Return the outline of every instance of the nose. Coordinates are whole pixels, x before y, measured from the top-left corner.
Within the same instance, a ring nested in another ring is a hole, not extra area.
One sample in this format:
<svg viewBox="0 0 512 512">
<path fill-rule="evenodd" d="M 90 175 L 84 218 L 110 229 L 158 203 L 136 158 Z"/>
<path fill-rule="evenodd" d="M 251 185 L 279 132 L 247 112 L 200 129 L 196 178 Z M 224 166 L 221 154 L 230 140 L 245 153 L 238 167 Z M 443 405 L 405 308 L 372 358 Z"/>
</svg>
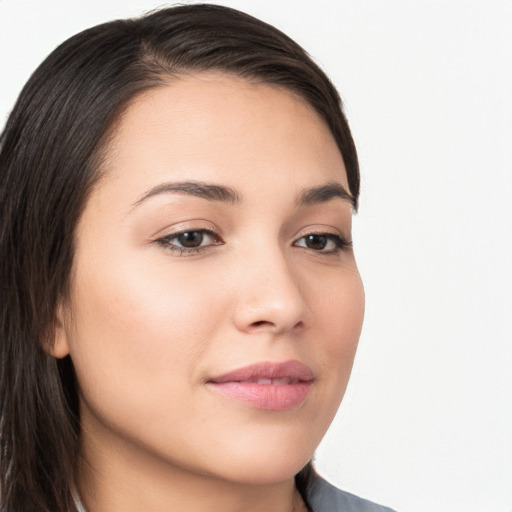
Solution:
<svg viewBox="0 0 512 512">
<path fill-rule="evenodd" d="M 253 254 L 251 258 L 245 259 L 245 263 L 240 271 L 239 282 L 237 286 L 237 296 L 234 311 L 234 322 L 238 330 L 248 333 L 265 332 L 276 334 L 303 329 L 308 324 L 309 311 L 298 269 L 289 261 L 285 257 L 281 250 L 276 250 L 271 253 L 267 250 L 265 254 Z"/>
</svg>

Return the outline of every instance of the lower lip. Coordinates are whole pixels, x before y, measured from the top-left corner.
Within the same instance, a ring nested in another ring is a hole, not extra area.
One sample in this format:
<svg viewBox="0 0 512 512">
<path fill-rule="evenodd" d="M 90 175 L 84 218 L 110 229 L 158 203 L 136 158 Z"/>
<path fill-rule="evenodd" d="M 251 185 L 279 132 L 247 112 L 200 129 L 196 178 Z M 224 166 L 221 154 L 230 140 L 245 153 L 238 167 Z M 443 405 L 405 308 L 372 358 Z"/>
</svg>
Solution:
<svg viewBox="0 0 512 512">
<path fill-rule="evenodd" d="M 272 385 L 274 384 L 261 385 L 254 383 L 235 382 L 215 383 L 211 382 L 207 385 L 224 396 L 238 400 L 243 402 L 254 408 L 271 411 L 286 411 L 297 407 L 305 401 L 310 391 L 311 382 L 300 382 L 284 385 Z"/>
</svg>

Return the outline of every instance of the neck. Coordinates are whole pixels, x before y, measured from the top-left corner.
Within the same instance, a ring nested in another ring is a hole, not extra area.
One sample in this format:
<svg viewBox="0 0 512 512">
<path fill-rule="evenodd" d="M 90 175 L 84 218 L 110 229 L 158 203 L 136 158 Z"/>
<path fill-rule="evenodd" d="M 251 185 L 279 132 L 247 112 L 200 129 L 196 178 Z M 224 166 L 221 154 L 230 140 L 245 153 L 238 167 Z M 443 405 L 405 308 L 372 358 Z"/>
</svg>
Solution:
<svg viewBox="0 0 512 512">
<path fill-rule="evenodd" d="M 154 485 L 150 488 L 129 488 L 119 482 L 112 484 L 106 479 L 101 484 L 81 481 L 80 494 L 76 494 L 75 501 L 78 506 L 78 512 L 134 512 L 142 510 L 149 512 L 162 512 L 170 510 L 179 510 L 183 512 L 216 512 L 220 510 L 227 512 L 308 512 L 293 482 L 286 482 L 287 485 L 260 486 L 256 488 L 234 489 L 221 489 L 217 486 L 214 492 L 202 485 L 198 485 L 195 492 L 188 494 L 184 488 L 172 485 L 172 489 L 155 489 Z"/>
<path fill-rule="evenodd" d="M 232 479 L 194 472 L 158 459 L 128 452 L 118 446 L 108 452 L 95 450 L 90 445 L 85 451 L 79 470 L 79 486 L 78 493 L 84 509 L 88 512 L 162 512 L 172 510 L 183 512 L 274 512 L 306 512 L 306 508 L 296 488 L 293 476 L 277 482 L 264 482 L 260 483 L 237 481 L 235 474 Z"/>
</svg>

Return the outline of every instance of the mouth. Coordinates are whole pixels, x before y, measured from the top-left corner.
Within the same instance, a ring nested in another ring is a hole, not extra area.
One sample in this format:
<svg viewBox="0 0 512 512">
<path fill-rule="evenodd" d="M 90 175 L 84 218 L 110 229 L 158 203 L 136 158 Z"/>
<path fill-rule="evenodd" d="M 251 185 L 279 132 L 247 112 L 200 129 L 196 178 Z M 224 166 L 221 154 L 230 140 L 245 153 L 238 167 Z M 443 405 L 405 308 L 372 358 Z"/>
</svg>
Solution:
<svg viewBox="0 0 512 512">
<path fill-rule="evenodd" d="M 285 411 L 299 407 L 305 402 L 309 394 L 314 378 L 313 371 L 307 366 L 297 361 L 293 360 L 279 363 L 265 362 L 247 366 L 209 379 L 206 384 L 211 389 L 227 398 L 233 399 L 253 408 L 271 411 Z"/>
</svg>

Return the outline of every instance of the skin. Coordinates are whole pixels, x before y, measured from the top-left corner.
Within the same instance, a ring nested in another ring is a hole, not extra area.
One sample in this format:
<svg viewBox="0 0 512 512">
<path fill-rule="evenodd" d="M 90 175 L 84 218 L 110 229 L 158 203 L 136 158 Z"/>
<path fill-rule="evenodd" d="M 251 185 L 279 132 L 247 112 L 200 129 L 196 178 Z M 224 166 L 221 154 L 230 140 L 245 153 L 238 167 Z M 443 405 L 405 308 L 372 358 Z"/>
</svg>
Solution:
<svg viewBox="0 0 512 512">
<path fill-rule="evenodd" d="M 331 422 L 344 393 L 350 373 L 363 320 L 364 292 L 351 247 L 336 248 L 336 236 L 351 241 L 351 202 L 341 197 L 297 206 L 302 190 L 334 182 L 349 191 L 343 160 L 328 128 L 309 105 L 286 90 L 221 74 L 191 74 L 138 96 L 124 113 L 109 143 L 101 181 L 91 194 L 77 228 L 70 302 L 62 305 L 53 353 L 57 358 L 70 354 L 77 373 L 81 406 L 83 460 L 80 469 L 80 493 L 88 512 L 185 511 L 286 511 L 302 509 L 292 478 L 309 460 Z M 207 379 L 256 362 L 298 360 L 311 368 L 315 376 L 306 401 L 286 411 L 265 411 L 210 390 Z M 236 191 L 238 202 L 207 199 L 181 192 L 160 192 L 141 199 L 159 185 L 187 181 L 220 185 Z M 183 252 L 175 233 L 209 230 L 197 250 Z M 307 246 L 305 235 L 324 234 L 325 248 L 320 245 Z"/>
</svg>

